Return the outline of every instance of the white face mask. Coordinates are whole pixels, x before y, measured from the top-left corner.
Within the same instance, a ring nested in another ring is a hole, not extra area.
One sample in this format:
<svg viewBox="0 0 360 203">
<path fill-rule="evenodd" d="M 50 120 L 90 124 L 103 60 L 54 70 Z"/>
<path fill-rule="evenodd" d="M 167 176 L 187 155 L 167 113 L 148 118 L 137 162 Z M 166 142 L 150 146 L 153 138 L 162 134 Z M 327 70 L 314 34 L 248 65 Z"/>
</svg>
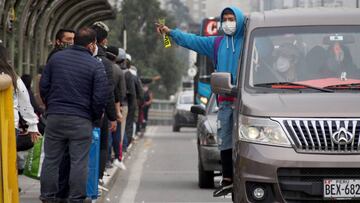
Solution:
<svg viewBox="0 0 360 203">
<path fill-rule="evenodd" d="M 286 72 L 290 67 L 290 63 L 289 59 L 288 59 L 284 57 L 280 56 L 277 60 L 276 65 L 276 69 L 280 72 Z"/>
<path fill-rule="evenodd" d="M 223 21 L 222 28 L 225 34 L 229 35 L 233 35 L 235 33 L 236 29 L 236 21 L 225 21 L 224 23 Z"/>
<path fill-rule="evenodd" d="M 97 56 L 98 52 L 98 47 L 99 46 L 95 45 L 95 51 L 93 52 L 93 56 Z"/>
</svg>

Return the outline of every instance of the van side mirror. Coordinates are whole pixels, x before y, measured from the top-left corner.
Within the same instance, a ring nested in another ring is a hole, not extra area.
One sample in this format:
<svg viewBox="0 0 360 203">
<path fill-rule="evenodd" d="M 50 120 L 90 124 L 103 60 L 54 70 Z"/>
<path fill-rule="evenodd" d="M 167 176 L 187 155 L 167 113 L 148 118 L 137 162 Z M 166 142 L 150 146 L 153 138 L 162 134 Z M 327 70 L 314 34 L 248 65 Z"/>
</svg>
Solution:
<svg viewBox="0 0 360 203">
<path fill-rule="evenodd" d="M 206 114 L 206 112 L 205 108 L 201 105 L 194 105 L 192 106 L 190 111 L 195 114 L 204 115 Z"/>
<path fill-rule="evenodd" d="M 235 86 L 231 84 L 231 74 L 226 72 L 217 72 L 211 74 L 211 88 L 213 93 L 223 95 L 237 96 L 236 89 L 236 87 Z"/>
</svg>

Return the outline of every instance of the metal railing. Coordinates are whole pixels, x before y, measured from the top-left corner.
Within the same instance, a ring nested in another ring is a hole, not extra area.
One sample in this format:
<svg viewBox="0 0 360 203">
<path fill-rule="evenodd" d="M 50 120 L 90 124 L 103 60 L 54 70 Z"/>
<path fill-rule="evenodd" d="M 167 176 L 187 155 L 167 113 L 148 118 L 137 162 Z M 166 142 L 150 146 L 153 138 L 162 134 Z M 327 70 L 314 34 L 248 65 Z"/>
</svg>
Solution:
<svg viewBox="0 0 360 203">
<path fill-rule="evenodd" d="M 173 120 L 173 112 L 175 104 L 173 101 L 167 100 L 155 100 L 157 99 L 153 100 L 151 107 L 149 111 L 149 115 L 148 124 L 151 125 L 171 125 Z"/>
</svg>

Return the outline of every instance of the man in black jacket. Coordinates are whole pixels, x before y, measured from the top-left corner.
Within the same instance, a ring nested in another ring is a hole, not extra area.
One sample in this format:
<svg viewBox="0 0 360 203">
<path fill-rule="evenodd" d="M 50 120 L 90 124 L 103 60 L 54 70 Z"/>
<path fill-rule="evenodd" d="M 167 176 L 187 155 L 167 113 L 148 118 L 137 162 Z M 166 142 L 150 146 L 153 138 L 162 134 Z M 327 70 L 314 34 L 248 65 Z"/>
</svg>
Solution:
<svg viewBox="0 0 360 203">
<path fill-rule="evenodd" d="M 115 92 L 114 85 L 112 64 L 110 60 L 106 56 L 106 50 L 105 46 L 107 45 L 107 38 L 109 29 L 104 23 L 100 22 L 96 22 L 90 27 L 95 30 L 97 34 L 97 42 L 98 52 L 96 56 L 97 59 L 102 62 L 105 68 L 108 80 L 110 81 L 111 97 L 107 99 L 107 102 L 105 110 L 105 115 L 102 121 L 101 127 L 100 146 L 100 156 L 99 175 L 99 179 L 102 180 L 105 169 L 108 153 L 108 147 L 109 129 L 108 125 L 110 120 L 110 131 L 113 132 L 116 130 L 117 120 L 118 116 L 116 111 L 115 104 L 119 100 L 115 96 Z"/>
<path fill-rule="evenodd" d="M 55 53 L 50 59 L 45 68 L 40 81 L 40 94 L 46 105 L 47 123 L 45 131 L 46 137 L 44 145 L 45 155 L 41 173 L 41 192 L 40 199 L 46 203 L 58 202 L 56 195 L 58 191 L 58 185 L 59 167 L 61 163 L 65 149 L 69 147 L 71 166 L 69 183 L 70 187 L 69 198 L 69 202 L 83 202 L 86 197 L 87 172 L 89 152 L 92 138 L 92 122 L 101 118 L 105 104 L 104 98 L 110 97 L 109 84 L 107 79 L 103 64 L 91 56 L 95 52 L 96 46 L 96 32 L 89 28 L 83 28 L 76 33 L 75 40 L 75 45 L 60 52 Z"/>
</svg>

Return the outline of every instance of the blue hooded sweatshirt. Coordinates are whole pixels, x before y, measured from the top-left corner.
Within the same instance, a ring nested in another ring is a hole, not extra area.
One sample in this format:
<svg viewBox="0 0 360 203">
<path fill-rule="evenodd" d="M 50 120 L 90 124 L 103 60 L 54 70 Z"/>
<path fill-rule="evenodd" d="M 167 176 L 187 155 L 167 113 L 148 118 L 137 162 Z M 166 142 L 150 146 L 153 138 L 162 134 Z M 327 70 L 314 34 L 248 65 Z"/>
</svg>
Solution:
<svg viewBox="0 0 360 203">
<path fill-rule="evenodd" d="M 225 9 L 226 10 L 232 10 L 235 15 L 236 19 L 236 30 L 233 36 L 224 34 L 224 37 L 221 41 L 218 48 L 217 61 L 217 66 L 215 67 L 217 72 L 227 72 L 231 73 L 232 77 L 232 83 L 236 85 L 237 70 L 241 52 L 243 42 L 244 22 L 245 18 L 242 11 L 235 7 L 227 7 L 222 11 L 221 16 L 221 21 L 222 21 Z M 214 57 L 214 50 L 215 40 L 216 36 L 212 36 L 208 37 L 195 35 L 196 34 L 185 33 L 177 29 L 171 30 L 170 35 L 173 40 L 179 45 L 192 50 L 200 54 L 205 55 L 213 59 Z"/>
</svg>

